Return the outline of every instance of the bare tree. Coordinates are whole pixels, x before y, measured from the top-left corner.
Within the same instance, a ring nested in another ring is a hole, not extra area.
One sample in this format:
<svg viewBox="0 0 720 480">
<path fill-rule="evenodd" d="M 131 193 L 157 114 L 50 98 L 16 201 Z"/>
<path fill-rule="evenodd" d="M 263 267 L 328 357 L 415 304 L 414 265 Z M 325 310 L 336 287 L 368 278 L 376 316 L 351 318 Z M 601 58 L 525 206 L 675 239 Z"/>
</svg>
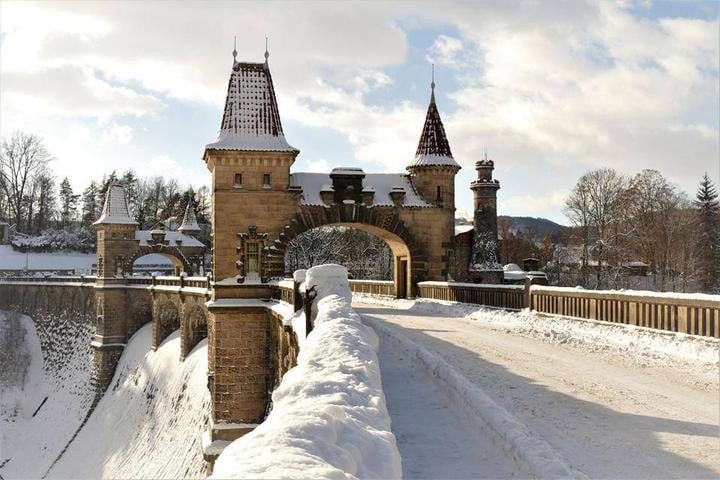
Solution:
<svg viewBox="0 0 720 480">
<path fill-rule="evenodd" d="M 3 139 L 0 149 L 0 185 L 4 190 L 10 210 L 12 216 L 18 229 L 22 226 L 23 205 L 33 178 L 47 167 L 52 157 L 47 150 L 38 136 L 21 132 L 16 132 L 8 139 Z"/>
</svg>

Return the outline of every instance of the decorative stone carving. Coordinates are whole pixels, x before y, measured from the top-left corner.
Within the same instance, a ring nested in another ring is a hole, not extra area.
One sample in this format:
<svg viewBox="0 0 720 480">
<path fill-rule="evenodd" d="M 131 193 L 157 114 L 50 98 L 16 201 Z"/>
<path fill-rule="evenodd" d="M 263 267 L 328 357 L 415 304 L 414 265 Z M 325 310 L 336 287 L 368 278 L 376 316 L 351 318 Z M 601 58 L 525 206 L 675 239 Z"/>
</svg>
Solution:
<svg viewBox="0 0 720 480">
<path fill-rule="evenodd" d="M 239 244 L 236 250 L 238 254 L 237 267 L 240 271 L 238 279 L 239 283 L 263 283 L 267 281 L 266 255 L 267 251 L 266 246 L 268 233 L 264 232 L 258 233 L 256 225 L 250 226 L 247 233 L 243 232 L 237 234 Z"/>
</svg>

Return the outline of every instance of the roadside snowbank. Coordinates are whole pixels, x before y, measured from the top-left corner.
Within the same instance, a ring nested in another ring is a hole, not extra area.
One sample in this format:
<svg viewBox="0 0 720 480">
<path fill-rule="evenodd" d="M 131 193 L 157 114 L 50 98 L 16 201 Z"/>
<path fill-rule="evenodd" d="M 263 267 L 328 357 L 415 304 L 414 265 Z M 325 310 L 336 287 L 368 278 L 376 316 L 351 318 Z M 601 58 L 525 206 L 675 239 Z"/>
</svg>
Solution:
<svg viewBox="0 0 720 480">
<path fill-rule="evenodd" d="M 237 440 L 225 449 L 215 463 L 213 478 L 400 478 L 402 474 L 400 454 L 390 427 L 390 420 L 382 389 L 378 358 L 378 338 L 372 329 L 364 325 L 352 308 L 346 268 L 336 265 L 323 265 L 307 270 L 306 285 L 315 285 L 318 293 L 315 303 L 314 330 L 307 336 L 299 354 L 297 366 L 289 371 L 273 394 L 273 408 L 266 420 L 252 432 Z"/>
<path fill-rule="evenodd" d="M 382 305 L 427 315 L 449 316 L 479 323 L 482 327 L 535 338 L 548 343 L 565 345 L 604 355 L 618 355 L 641 366 L 665 365 L 669 360 L 708 370 L 717 371 L 720 355 L 720 340 L 626 325 L 555 316 L 538 315 L 529 311 L 511 312 L 468 304 L 428 299 L 406 300 L 398 301 L 374 297 L 370 295 L 354 294 L 355 301 L 368 304 Z"/>
<path fill-rule="evenodd" d="M 147 323 L 130 339 L 120 359 L 112 382 L 86 423 L 68 449 L 48 474 L 47 478 L 200 478 L 206 473 L 200 444 L 201 434 L 207 424 L 209 408 L 209 393 L 207 389 L 207 341 L 202 340 L 183 362 L 179 362 L 180 346 L 179 330 L 173 333 L 153 353 L 151 349 L 152 325 Z"/>
</svg>

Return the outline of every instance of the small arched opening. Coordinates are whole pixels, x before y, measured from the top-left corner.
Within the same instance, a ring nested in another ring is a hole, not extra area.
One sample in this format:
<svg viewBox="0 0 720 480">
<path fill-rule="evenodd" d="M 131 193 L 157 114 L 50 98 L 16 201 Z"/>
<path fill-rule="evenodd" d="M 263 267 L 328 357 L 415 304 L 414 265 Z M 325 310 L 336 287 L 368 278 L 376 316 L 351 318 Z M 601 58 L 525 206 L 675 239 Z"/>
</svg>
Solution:
<svg viewBox="0 0 720 480">
<path fill-rule="evenodd" d="M 166 301 L 161 301 L 155 306 L 153 318 L 153 328 L 154 332 L 153 349 L 157 349 L 165 338 L 180 327 L 180 318 L 178 308 L 173 302 L 165 300 Z"/>
<path fill-rule="evenodd" d="M 126 273 L 135 276 L 166 275 L 178 275 L 186 270 L 186 266 L 183 259 L 168 253 L 149 253 L 145 254 L 139 253 L 131 258 L 127 263 L 125 267 Z"/>
<path fill-rule="evenodd" d="M 184 359 L 201 340 L 207 337 L 207 317 L 204 308 L 199 305 L 192 305 L 185 314 L 183 320 L 182 332 L 181 359 Z"/>
<path fill-rule="evenodd" d="M 306 269 L 316 265 L 331 263 L 344 265 L 353 279 L 360 280 L 393 280 L 395 297 L 406 298 L 411 294 L 411 278 L 410 271 L 411 261 L 410 250 L 403 239 L 389 231 L 376 226 L 362 223 L 334 223 L 310 229 L 294 237 L 288 244 L 285 250 L 285 271 L 287 276 L 297 269 Z"/>
</svg>

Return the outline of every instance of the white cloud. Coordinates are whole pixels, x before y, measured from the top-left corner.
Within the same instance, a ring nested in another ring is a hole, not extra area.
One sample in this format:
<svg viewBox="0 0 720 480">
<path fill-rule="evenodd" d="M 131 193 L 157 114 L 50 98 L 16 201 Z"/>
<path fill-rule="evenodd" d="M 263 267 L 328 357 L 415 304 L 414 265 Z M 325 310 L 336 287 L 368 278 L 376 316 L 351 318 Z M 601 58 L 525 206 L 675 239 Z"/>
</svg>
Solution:
<svg viewBox="0 0 720 480">
<path fill-rule="evenodd" d="M 550 207 L 562 207 L 569 194 L 569 189 L 560 189 L 545 194 L 533 195 L 528 194 L 512 196 L 508 198 L 500 197 L 498 204 L 499 210 L 504 211 L 514 211 L 527 212 L 527 214 L 536 214 L 545 211 Z"/>
<path fill-rule="evenodd" d="M 453 67 L 460 67 L 460 54 L 463 49 L 463 43 L 459 38 L 446 36 L 447 35 L 439 35 L 434 41 L 426 57 L 429 62 L 432 63 Z"/>
<path fill-rule="evenodd" d="M 169 10 L 163 3 L 3 3 L 0 70 L 3 128 L 40 127 L 58 148 L 91 171 L 110 168 L 112 160 L 103 156 L 101 143 L 111 141 L 124 146 L 127 155 L 113 160 L 146 167 L 142 159 L 164 156 L 162 147 L 133 145 L 131 129 L 123 129 L 122 115 L 153 116 L 173 99 L 220 106 L 224 98 L 230 57 L 218 54 L 218 48 L 229 50 L 232 36 L 240 33 L 239 58 L 261 61 L 265 35 L 270 37 L 271 64 L 283 119 L 342 133 L 366 169 L 402 171 L 414 152 L 427 105 L 396 101 L 379 106 L 369 103 L 369 93 L 386 88 L 398 80 L 388 73 L 407 60 L 408 38 L 397 22 L 413 29 L 448 27 L 452 33 L 437 35 L 425 55 L 433 62 L 450 66 L 459 88 L 449 94 L 454 105 L 440 105 L 455 157 L 469 170 L 486 146 L 493 154 L 500 173 L 531 168 L 539 163 L 553 166 L 553 182 L 570 187 L 575 181 L 567 167 L 613 166 L 627 173 L 655 167 L 689 190 L 703 170 L 715 171 L 718 158 L 718 20 L 671 18 L 657 20 L 635 17 L 622 4 L 572 1 L 525 3 L 485 2 L 482 9 L 471 3 L 416 4 L 412 3 L 304 3 L 300 4 L 228 3 L 182 3 Z M 537 208 L 556 192 L 527 195 L 507 179 L 502 186 L 512 208 Z M 318 170 L 333 166 L 321 159 L 308 164 Z M 98 120 L 97 125 L 79 122 L 79 118 Z M 289 139 L 302 150 L 303 139 Z M 177 162 L 169 157 L 152 163 Z M 74 137 L 67 137 L 71 125 L 75 125 Z"/>
</svg>

